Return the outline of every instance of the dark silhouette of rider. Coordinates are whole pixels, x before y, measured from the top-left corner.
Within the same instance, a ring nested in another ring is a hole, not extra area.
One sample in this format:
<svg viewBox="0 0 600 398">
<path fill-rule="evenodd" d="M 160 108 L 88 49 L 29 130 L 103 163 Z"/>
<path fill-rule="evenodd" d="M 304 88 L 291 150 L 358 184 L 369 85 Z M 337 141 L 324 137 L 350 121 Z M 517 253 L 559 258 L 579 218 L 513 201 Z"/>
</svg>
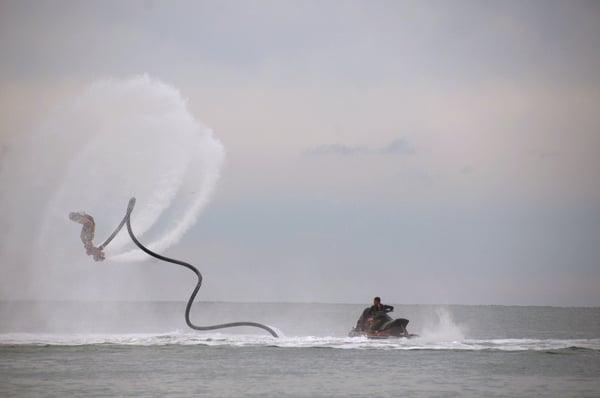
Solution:
<svg viewBox="0 0 600 398">
<path fill-rule="evenodd" d="M 377 330 L 389 319 L 388 312 L 392 312 L 395 308 L 393 306 L 387 305 L 382 304 L 380 297 L 375 297 L 373 301 L 373 305 L 365 309 L 362 314 L 357 323 L 356 328 L 360 330 L 366 331 L 370 330 L 373 331 Z"/>
<path fill-rule="evenodd" d="M 369 309 L 372 315 L 373 314 L 377 312 L 382 312 L 386 313 L 394 311 L 394 307 L 390 305 L 385 305 L 381 303 L 381 301 L 380 297 L 375 297 L 373 301 L 373 305 Z"/>
</svg>

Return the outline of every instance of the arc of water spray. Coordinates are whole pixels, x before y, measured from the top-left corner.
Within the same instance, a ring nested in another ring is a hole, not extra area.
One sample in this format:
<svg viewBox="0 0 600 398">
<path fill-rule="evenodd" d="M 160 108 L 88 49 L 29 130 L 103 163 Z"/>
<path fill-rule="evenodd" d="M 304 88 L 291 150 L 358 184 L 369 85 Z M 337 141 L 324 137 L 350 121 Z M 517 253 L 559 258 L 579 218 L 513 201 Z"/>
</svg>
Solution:
<svg viewBox="0 0 600 398">
<path fill-rule="evenodd" d="M 163 256 L 150 250 L 146 247 L 138 240 L 133 232 L 131 225 L 131 217 L 136 201 L 134 196 L 129 201 L 125 216 L 117 227 L 113 232 L 98 248 L 102 250 L 110 243 L 126 223 L 129 235 L 136 246 L 149 255 L 163 261 L 168 262 L 182 266 L 190 270 L 196 274 L 198 281 L 187 303 L 185 313 L 185 319 L 188 326 L 195 330 L 204 331 L 221 329 L 225 328 L 246 326 L 260 328 L 265 330 L 270 333 L 273 337 L 278 337 L 277 333 L 271 328 L 265 325 L 255 322 L 241 321 L 243 322 L 235 322 L 206 326 L 199 326 L 192 323 L 190 319 L 190 311 L 195 298 L 201 286 L 203 278 L 199 270 L 194 266 L 189 263 Z"/>
</svg>

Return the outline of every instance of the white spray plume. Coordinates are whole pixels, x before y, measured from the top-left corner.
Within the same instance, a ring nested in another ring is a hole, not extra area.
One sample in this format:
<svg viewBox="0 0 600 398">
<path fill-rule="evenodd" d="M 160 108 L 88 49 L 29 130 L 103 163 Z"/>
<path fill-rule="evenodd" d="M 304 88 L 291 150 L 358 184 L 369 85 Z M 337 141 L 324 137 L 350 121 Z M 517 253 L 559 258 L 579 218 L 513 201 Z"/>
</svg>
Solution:
<svg viewBox="0 0 600 398">
<path fill-rule="evenodd" d="M 194 119 L 178 91 L 162 82 L 142 76 L 127 80 L 107 80 L 92 84 L 85 94 L 62 109 L 41 135 L 56 144 L 68 146 L 70 150 L 60 183 L 47 206 L 41 232 L 41 242 L 47 243 L 62 233 L 77 234 L 74 225 L 65 222 L 65 215 L 74 210 L 84 210 L 95 217 L 98 225 L 97 242 L 104 238 L 123 215 L 129 196 L 137 196 L 137 205 L 131 220 L 137 235 L 144 236 L 151 250 L 162 251 L 178 241 L 195 221 L 201 209 L 207 202 L 218 178 L 224 154 L 223 147 L 210 130 Z M 107 259 L 119 261 L 130 261 L 144 258 L 141 252 L 133 248 L 127 235 L 123 232 L 107 248 Z"/>
<path fill-rule="evenodd" d="M 190 113 L 184 99 L 176 89 L 158 80 L 143 75 L 127 79 L 108 79 L 91 84 L 83 93 L 50 114 L 40 128 L 11 142 L 0 171 L 1 196 L 0 223 L 6 233 L 0 242 L 0 255 L 10 277 L 27 278 L 34 292 L 44 291 L 42 284 L 54 292 L 49 297 L 63 297 L 63 288 L 58 284 L 65 278 L 73 283 L 68 290 L 68 297 L 78 297 L 79 286 L 84 287 L 77 279 L 99 278 L 101 269 L 81 269 L 82 264 L 94 263 L 86 255 L 79 237 L 81 226 L 68 220 L 69 211 L 84 211 L 94 217 L 96 222 L 96 244 L 100 244 L 112 231 L 123 217 L 130 197 L 135 196 L 138 200 L 132 216 L 132 225 L 135 232 L 150 249 L 161 252 L 177 242 L 194 223 L 213 192 L 224 158 L 224 148 L 211 131 Z M 119 261 L 137 261 L 148 257 L 134 246 L 124 229 L 106 249 L 108 263 Z M 89 282 L 86 291 L 92 291 L 94 284 Z"/>
<path fill-rule="evenodd" d="M 423 329 L 419 334 L 419 341 L 424 342 L 459 342 L 465 340 L 464 331 L 464 326 L 458 325 L 454 322 L 450 313 L 446 308 L 437 308 L 436 311 L 437 319 L 431 326 L 423 328 Z"/>
</svg>

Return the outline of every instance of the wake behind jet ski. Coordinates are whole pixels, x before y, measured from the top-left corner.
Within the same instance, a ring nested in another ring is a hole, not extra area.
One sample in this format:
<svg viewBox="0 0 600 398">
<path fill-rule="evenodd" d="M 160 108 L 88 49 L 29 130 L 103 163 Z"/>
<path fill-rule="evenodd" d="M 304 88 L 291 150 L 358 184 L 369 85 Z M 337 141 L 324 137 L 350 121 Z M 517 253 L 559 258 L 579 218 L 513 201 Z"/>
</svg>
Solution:
<svg viewBox="0 0 600 398">
<path fill-rule="evenodd" d="M 409 322 L 409 320 L 403 318 L 393 319 L 387 314 L 393 311 L 393 306 L 381 304 L 381 297 L 375 297 L 372 306 L 365 309 L 358 320 L 356 325 L 349 333 L 349 337 L 356 337 L 363 336 L 375 339 L 381 339 L 397 337 L 411 338 L 418 336 L 415 334 L 411 334 L 407 331 L 406 327 Z"/>
</svg>

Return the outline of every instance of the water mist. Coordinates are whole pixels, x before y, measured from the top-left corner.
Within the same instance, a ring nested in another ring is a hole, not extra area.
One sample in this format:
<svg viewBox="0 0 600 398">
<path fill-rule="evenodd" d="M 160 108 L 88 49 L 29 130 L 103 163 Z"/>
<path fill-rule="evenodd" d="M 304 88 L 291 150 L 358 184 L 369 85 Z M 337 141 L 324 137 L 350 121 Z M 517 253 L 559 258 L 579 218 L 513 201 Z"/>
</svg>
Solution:
<svg viewBox="0 0 600 398">
<path fill-rule="evenodd" d="M 120 262 L 132 262 L 148 259 L 132 243 L 127 234 L 119 234 L 107 249 L 105 262 L 97 264 L 86 256 L 78 236 L 80 228 L 66 217 L 72 211 L 85 211 L 96 218 L 96 243 L 102 242 L 123 216 L 123 210 L 131 196 L 137 196 L 136 213 L 132 223 L 137 235 L 154 251 L 163 251 L 177 242 L 194 223 L 215 187 L 224 156 L 224 149 L 213 133 L 190 113 L 180 93 L 170 86 L 145 75 L 124 80 L 104 80 L 93 83 L 79 96 L 53 111 L 46 122 L 37 130 L 13 143 L 0 171 L 0 183 L 3 187 L 0 217 L 9 232 L 4 236 L 0 253 L 11 274 L 18 274 L 29 283 L 19 289 L 22 298 L 41 299 L 121 299 L 143 288 L 144 280 L 136 281 L 140 275 L 140 267 L 113 266 Z"/>
</svg>

